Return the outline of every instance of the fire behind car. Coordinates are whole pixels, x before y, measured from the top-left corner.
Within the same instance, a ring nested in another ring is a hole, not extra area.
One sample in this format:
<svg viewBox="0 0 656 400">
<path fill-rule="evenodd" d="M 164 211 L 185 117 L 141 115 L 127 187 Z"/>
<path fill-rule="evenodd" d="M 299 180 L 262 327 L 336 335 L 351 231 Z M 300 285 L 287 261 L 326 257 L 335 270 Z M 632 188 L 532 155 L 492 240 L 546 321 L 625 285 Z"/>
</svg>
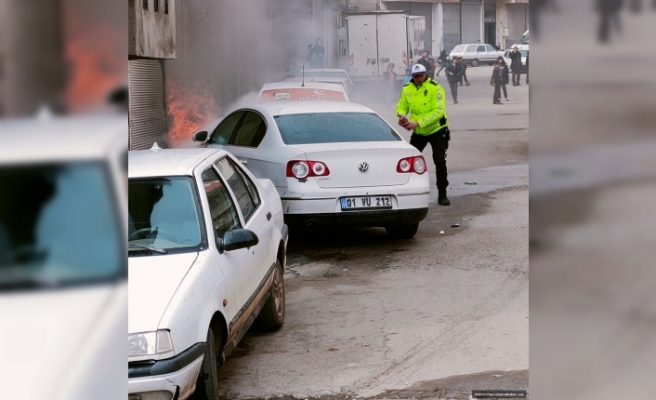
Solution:
<svg viewBox="0 0 656 400">
<path fill-rule="evenodd" d="M 387 122 L 371 109 L 355 103 L 327 102 L 319 104 L 312 102 L 271 102 L 238 109 L 227 116 L 211 131 L 200 131 L 194 135 L 194 140 L 210 147 L 219 147 L 231 152 L 257 177 L 270 179 L 275 185 L 281 198 L 286 222 L 290 226 L 316 226 L 385 227 L 390 237 L 408 238 L 414 236 L 420 223 L 427 215 L 429 199 L 429 183 L 425 159 L 418 150 L 408 144 Z"/>
</svg>

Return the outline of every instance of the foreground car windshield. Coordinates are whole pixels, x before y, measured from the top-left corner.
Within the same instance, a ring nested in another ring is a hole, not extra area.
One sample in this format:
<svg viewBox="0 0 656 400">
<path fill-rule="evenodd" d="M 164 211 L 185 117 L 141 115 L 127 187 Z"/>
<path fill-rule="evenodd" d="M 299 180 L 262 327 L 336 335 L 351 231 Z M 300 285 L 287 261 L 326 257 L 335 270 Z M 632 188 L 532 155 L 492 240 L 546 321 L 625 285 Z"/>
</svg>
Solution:
<svg viewBox="0 0 656 400">
<path fill-rule="evenodd" d="M 165 254 L 171 252 L 197 251 L 202 243 L 200 213 L 198 208 L 192 179 L 188 177 L 168 177 L 166 178 L 152 178 L 130 179 L 129 184 L 128 252 L 129 256 L 154 253 Z"/>
<path fill-rule="evenodd" d="M 333 71 L 320 71 L 315 72 L 306 72 L 305 75 L 309 77 L 331 77 L 344 78 L 348 78 L 347 74 L 343 72 Z"/>
<path fill-rule="evenodd" d="M 303 114 L 283 115 L 274 117 L 282 136 L 283 142 L 289 145 L 300 144 L 351 142 L 390 141 L 397 141 L 402 140 L 381 117 L 371 113 L 315 113 L 311 114 Z"/>
<path fill-rule="evenodd" d="M 34 289 L 104 281 L 121 277 L 125 274 L 123 238 L 120 232 L 120 217 L 116 207 L 110 180 L 104 162 L 69 162 L 53 164 L 0 167 L 0 289 Z"/>
</svg>

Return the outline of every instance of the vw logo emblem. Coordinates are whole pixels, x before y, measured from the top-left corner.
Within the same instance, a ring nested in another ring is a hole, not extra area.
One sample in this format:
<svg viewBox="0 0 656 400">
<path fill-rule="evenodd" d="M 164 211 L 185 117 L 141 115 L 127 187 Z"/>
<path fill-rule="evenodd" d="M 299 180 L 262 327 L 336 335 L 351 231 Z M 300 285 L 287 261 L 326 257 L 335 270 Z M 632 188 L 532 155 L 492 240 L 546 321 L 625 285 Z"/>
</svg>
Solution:
<svg viewBox="0 0 656 400">
<path fill-rule="evenodd" d="M 361 161 L 358 167 L 358 168 L 361 173 L 367 173 L 369 169 L 369 165 L 367 162 L 363 161 L 362 163 Z"/>
</svg>

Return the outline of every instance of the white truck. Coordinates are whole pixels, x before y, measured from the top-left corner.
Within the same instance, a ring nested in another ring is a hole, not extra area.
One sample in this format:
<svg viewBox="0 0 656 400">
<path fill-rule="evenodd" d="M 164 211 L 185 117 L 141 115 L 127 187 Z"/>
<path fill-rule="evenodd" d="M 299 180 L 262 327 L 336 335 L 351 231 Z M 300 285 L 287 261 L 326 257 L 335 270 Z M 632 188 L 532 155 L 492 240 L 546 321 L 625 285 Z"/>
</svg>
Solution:
<svg viewBox="0 0 656 400">
<path fill-rule="evenodd" d="M 378 77 L 385 73 L 389 64 L 394 63 L 394 72 L 400 76 L 405 75 L 405 69 L 412 65 L 421 55 L 424 49 L 424 39 L 426 26 L 425 17 L 421 16 L 410 16 L 404 12 L 394 11 L 351 14 L 346 17 L 348 37 L 348 55 L 349 74 L 353 77 Z"/>
</svg>

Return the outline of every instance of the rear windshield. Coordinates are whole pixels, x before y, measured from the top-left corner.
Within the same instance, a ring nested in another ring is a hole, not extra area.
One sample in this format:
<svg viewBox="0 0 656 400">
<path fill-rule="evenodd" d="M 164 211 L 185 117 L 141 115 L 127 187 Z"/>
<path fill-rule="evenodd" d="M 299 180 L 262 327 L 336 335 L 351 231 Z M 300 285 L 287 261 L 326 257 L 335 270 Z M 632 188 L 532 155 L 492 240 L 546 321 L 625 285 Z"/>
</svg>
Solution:
<svg viewBox="0 0 656 400">
<path fill-rule="evenodd" d="M 303 114 L 283 115 L 274 117 L 280 131 L 284 143 L 291 145 L 296 144 L 305 144 L 351 142 L 396 141 L 401 140 L 397 133 L 378 115 L 370 113 L 314 113 L 312 114 Z"/>
<path fill-rule="evenodd" d="M 463 51 L 465 47 L 466 46 L 460 45 L 458 46 L 457 46 L 451 51 L 456 53 L 459 52 L 463 52 Z"/>
</svg>

